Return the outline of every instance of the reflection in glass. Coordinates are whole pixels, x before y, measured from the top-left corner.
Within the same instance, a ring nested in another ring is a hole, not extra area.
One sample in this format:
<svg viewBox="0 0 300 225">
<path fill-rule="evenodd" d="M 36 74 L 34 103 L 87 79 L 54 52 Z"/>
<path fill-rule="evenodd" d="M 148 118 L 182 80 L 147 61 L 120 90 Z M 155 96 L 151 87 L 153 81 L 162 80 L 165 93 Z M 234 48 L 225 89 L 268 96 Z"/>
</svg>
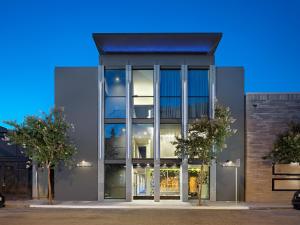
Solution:
<svg viewBox="0 0 300 225">
<path fill-rule="evenodd" d="M 178 168 L 167 168 L 163 169 L 160 169 L 160 194 L 166 196 L 175 196 L 180 194 L 180 169 Z"/>
<path fill-rule="evenodd" d="M 106 199 L 125 199 L 126 195 L 126 189 L 125 183 L 126 185 L 125 170 L 125 165 L 111 164 L 107 165 L 105 165 L 105 191 L 104 189 Z"/>
<path fill-rule="evenodd" d="M 126 79 L 125 70 L 105 70 L 105 96 L 125 96 L 126 94 Z"/>
<path fill-rule="evenodd" d="M 105 118 L 125 118 L 126 116 L 126 107 L 125 102 L 126 90 L 126 83 L 125 70 L 105 70 L 105 103 L 105 112 L 104 114 Z"/>
<path fill-rule="evenodd" d="M 197 198 L 198 188 L 197 180 L 198 174 L 199 169 L 200 171 L 200 166 L 192 165 L 194 166 L 189 166 L 188 172 L 189 180 L 189 197 L 193 198 Z M 209 168 L 208 166 L 204 166 L 205 176 L 204 181 L 202 185 L 201 198 L 204 199 L 209 199 Z"/>
<path fill-rule="evenodd" d="M 126 98 L 124 97 L 105 97 L 105 118 L 125 118 L 126 116 Z"/>
<path fill-rule="evenodd" d="M 161 70 L 160 75 L 160 112 L 161 118 L 180 118 L 181 116 L 181 75 L 180 70 Z"/>
<path fill-rule="evenodd" d="M 200 118 L 208 115 L 208 97 L 189 97 L 188 100 L 188 112 L 189 118 Z"/>
<path fill-rule="evenodd" d="M 181 126 L 178 124 L 161 124 L 160 127 L 160 157 L 163 158 L 177 158 L 174 154 L 176 147 L 171 143 L 176 140 L 175 136 L 181 136 Z"/>
<path fill-rule="evenodd" d="M 133 171 L 134 173 L 133 186 L 134 184 L 134 196 L 153 196 L 154 192 L 154 187 L 153 172 L 153 168 L 149 166 L 145 167 L 144 168 L 140 166 L 136 166 Z"/>
<path fill-rule="evenodd" d="M 208 114 L 208 96 L 209 92 L 208 88 L 208 70 L 189 70 L 188 73 L 188 110 L 189 118 L 199 118 L 203 116 L 207 116 Z"/>
<path fill-rule="evenodd" d="M 133 154 L 133 158 L 153 158 L 153 125 L 151 124 L 133 124 L 132 129 L 133 134 L 132 143 Z"/>
<path fill-rule="evenodd" d="M 105 159 L 125 159 L 126 149 L 126 138 L 125 140 L 126 134 L 126 128 L 125 124 L 105 124 Z"/>
<path fill-rule="evenodd" d="M 133 70 L 133 118 L 153 118 L 153 70 Z"/>
</svg>

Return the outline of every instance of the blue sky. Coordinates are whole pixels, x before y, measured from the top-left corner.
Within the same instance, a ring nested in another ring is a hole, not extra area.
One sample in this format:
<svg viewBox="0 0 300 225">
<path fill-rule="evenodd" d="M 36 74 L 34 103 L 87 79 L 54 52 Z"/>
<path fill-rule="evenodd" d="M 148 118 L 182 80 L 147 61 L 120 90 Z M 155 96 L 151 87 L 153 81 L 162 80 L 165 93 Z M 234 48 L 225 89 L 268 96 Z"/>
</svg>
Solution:
<svg viewBox="0 0 300 225">
<path fill-rule="evenodd" d="M 220 66 L 245 66 L 246 75 L 245 92 L 293 92 L 300 91 L 300 74 L 298 69 L 300 64 L 300 0 L 255 0 L 251 1 L 235 0 L 214 1 L 188 0 L 181 1 L 173 0 L 111 0 L 107 1 L 97 0 L 71 1 L 58 0 L 39 1 L 27 0 L 0 0 L 0 88 L 1 92 L 0 121 L 14 119 L 21 121 L 25 115 L 37 114 L 41 111 L 48 111 L 54 103 L 54 66 L 96 66 L 98 62 L 97 53 L 91 34 L 95 32 L 223 32 L 223 38 L 216 52 L 216 64 Z"/>
</svg>

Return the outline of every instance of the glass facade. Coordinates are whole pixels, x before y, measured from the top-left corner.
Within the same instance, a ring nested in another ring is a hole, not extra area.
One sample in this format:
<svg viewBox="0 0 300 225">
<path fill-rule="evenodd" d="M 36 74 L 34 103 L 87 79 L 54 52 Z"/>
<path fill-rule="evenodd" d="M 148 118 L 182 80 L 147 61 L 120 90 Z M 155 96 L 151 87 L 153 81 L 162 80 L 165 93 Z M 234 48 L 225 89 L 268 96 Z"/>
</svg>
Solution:
<svg viewBox="0 0 300 225">
<path fill-rule="evenodd" d="M 176 149 L 174 145 L 171 143 L 174 141 L 176 141 L 176 136 L 180 137 L 181 135 L 181 125 L 179 124 L 161 124 L 160 127 L 160 158 L 177 158 L 174 153 Z"/>
<path fill-rule="evenodd" d="M 133 70 L 132 74 L 133 78 L 133 118 L 153 118 L 154 113 L 153 110 L 154 95 L 153 78 L 153 70 Z"/>
<path fill-rule="evenodd" d="M 203 117 L 208 115 L 209 89 L 208 74 L 208 70 L 197 70 L 193 69 L 188 71 L 188 114 L 190 119 L 194 119 Z"/>
<path fill-rule="evenodd" d="M 119 164 L 107 164 L 109 165 L 105 165 L 105 178 L 104 193 L 104 197 L 107 199 L 125 199 L 126 195 L 126 190 L 125 183 L 126 185 L 125 169 L 125 165 Z"/>
<path fill-rule="evenodd" d="M 132 129 L 133 136 L 132 141 L 133 158 L 141 158 L 139 159 L 153 158 L 153 125 L 151 124 L 133 124 Z"/>
<path fill-rule="evenodd" d="M 160 171 L 160 195 L 165 196 L 179 196 L 180 192 L 180 169 L 178 168 L 161 168 Z"/>
<path fill-rule="evenodd" d="M 189 193 L 189 197 L 192 198 L 197 198 L 198 188 L 197 180 L 198 174 L 198 173 L 200 170 L 200 166 L 198 165 L 190 165 L 188 170 L 189 184 L 188 182 L 189 188 L 188 186 Z M 204 199 L 209 199 L 209 168 L 208 166 L 204 166 L 204 171 L 205 177 L 202 185 L 201 198 Z"/>
<path fill-rule="evenodd" d="M 134 191 L 133 189 L 134 195 L 134 197 L 140 197 L 153 196 L 154 192 L 154 186 L 153 171 L 153 167 L 148 166 L 144 167 L 142 167 L 139 165 L 138 165 L 134 167 L 133 174 L 134 174 L 133 181 Z"/>
<path fill-rule="evenodd" d="M 158 175 L 160 175 L 158 183 L 162 198 L 177 198 L 180 194 L 180 169 L 178 166 L 178 158 L 174 154 L 176 149 L 172 142 L 181 136 L 183 106 L 188 107 L 188 119 L 200 118 L 208 115 L 209 89 L 208 74 L 208 70 L 200 69 L 192 69 L 188 70 L 188 93 L 187 91 L 188 102 L 187 106 L 182 105 L 182 73 L 180 69 L 160 69 L 160 78 L 159 82 L 160 88 L 159 94 L 160 102 L 160 113 L 159 111 L 160 123 L 159 136 L 160 140 L 159 151 L 161 162 Z M 147 198 L 152 199 L 154 198 L 154 130 L 154 70 L 150 69 L 133 69 L 130 88 L 131 96 L 129 108 L 131 110 L 132 119 L 129 128 L 131 131 L 130 141 L 131 139 L 132 173 L 132 193 L 135 199 Z M 104 160 L 105 171 L 104 184 L 104 197 L 107 199 L 126 199 L 126 142 L 127 138 L 126 125 L 127 120 L 126 117 L 126 74 L 124 69 L 110 69 L 105 71 L 104 77 L 105 81 L 104 86 Z M 199 171 L 199 165 L 190 165 L 187 171 L 188 175 L 188 192 L 189 198 L 197 197 L 197 171 Z M 205 171 L 206 175 L 205 182 L 202 187 L 202 199 L 209 199 L 209 168 L 205 165 Z"/>
<path fill-rule="evenodd" d="M 126 107 L 125 103 L 126 95 L 126 81 L 125 70 L 106 70 L 104 75 L 105 77 L 105 94 L 104 92 L 105 98 L 105 118 L 125 118 L 126 116 Z"/>
<path fill-rule="evenodd" d="M 105 129 L 105 159 L 125 159 L 126 149 L 126 125 L 124 124 L 105 124 L 104 131 Z"/>
<path fill-rule="evenodd" d="M 181 118 L 181 71 L 179 70 L 161 70 L 160 73 L 160 117 L 162 118 L 166 118 L 170 119 L 175 118 Z"/>
</svg>

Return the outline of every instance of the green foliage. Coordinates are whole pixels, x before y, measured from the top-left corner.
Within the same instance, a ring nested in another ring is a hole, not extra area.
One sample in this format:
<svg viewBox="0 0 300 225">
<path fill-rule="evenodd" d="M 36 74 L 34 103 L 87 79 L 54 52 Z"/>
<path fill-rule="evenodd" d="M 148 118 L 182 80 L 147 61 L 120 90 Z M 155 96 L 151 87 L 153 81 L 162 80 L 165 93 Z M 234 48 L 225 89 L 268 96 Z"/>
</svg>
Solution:
<svg viewBox="0 0 300 225">
<path fill-rule="evenodd" d="M 218 153 L 227 147 L 225 140 L 237 131 L 231 128 L 232 122 L 233 124 L 235 120 L 231 117 L 230 109 L 219 105 L 215 109 L 215 118 L 213 119 L 206 117 L 199 119 L 192 123 L 188 131 L 187 138 L 182 138 L 176 137 L 176 141 L 171 143 L 176 146 L 175 155 L 180 158 L 186 158 L 191 160 L 196 159 L 201 161 L 200 169 L 197 173 L 198 195 L 198 204 L 201 205 L 201 199 L 202 185 L 208 182 L 207 180 L 208 178 L 207 173 L 204 169 L 204 165 L 211 165 L 212 160 L 216 160 Z"/>
<path fill-rule="evenodd" d="M 286 164 L 294 162 L 300 162 L 300 123 L 296 124 L 297 123 L 292 123 L 290 124 L 289 125 L 289 129 L 282 133 L 278 135 L 274 143 L 274 144 L 272 151 L 266 156 L 262 158 L 264 159 L 270 159 L 275 165 L 275 163 L 279 163 Z"/>
<path fill-rule="evenodd" d="M 66 122 L 65 118 L 63 114 L 63 110 L 59 109 L 53 109 L 48 115 L 43 113 L 42 117 L 32 116 L 27 116 L 23 123 L 19 124 L 14 121 L 6 121 L 4 122 L 13 128 L 13 130 L 7 134 L 8 139 L 10 143 L 18 145 L 23 147 L 26 155 L 32 160 L 36 162 L 39 166 L 43 167 L 47 167 L 54 168 L 59 162 L 64 161 L 69 161 L 76 150 L 75 146 L 72 144 L 68 135 L 68 131 L 73 126 Z"/>
<path fill-rule="evenodd" d="M 218 105 L 215 110 L 215 119 L 209 119 L 208 117 L 204 117 L 195 121 L 189 128 L 187 138 L 182 138 L 176 137 L 176 141 L 172 143 L 176 146 L 175 155 L 180 158 L 186 157 L 189 159 L 200 159 L 204 165 L 210 165 L 211 161 L 216 158 L 218 153 L 227 147 L 225 142 L 227 138 L 234 134 L 236 131 L 231 128 L 231 124 L 235 121 L 231 116 L 230 109 Z"/>
</svg>

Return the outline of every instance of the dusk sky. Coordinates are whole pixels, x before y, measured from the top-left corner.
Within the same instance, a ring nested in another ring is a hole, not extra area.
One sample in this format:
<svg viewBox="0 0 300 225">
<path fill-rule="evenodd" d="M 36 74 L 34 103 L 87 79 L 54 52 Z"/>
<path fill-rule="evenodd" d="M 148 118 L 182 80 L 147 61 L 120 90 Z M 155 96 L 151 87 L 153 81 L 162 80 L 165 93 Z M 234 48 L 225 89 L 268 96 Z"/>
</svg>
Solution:
<svg viewBox="0 0 300 225">
<path fill-rule="evenodd" d="M 257 0 L 249 1 L 235 0 L 214 1 L 188 0 L 158 0 L 138 1 L 126 0 L 95 1 L 89 0 L 80 1 L 72 0 L 68 1 L 58 0 L 39 1 L 27 0 L 0 0 L 0 70 L 1 97 L 0 112 L 0 125 L 3 125 L 2 121 L 16 119 L 21 122 L 25 115 L 37 114 L 41 111 L 48 111 L 54 104 L 54 66 L 96 66 L 98 62 L 98 53 L 92 38 L 92 32 L 223 32 L 223 37 L 216 52 L 216 66 L 245 66 L 245 92 L 300 92 L 300 75 L 299 71 L 300 59 L 300 0 Z"/>
</svg>

